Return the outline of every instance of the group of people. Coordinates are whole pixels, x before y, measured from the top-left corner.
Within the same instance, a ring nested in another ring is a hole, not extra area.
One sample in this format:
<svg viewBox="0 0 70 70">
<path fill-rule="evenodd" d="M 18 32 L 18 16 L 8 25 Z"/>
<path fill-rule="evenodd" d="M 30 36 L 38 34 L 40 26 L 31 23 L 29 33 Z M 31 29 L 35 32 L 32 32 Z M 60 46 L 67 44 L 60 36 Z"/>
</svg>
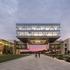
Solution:
<svg viewBox="0 0 70 70">
<path fill-rule="evenodd" d="M 35 55 L 36 59 L 38 56 L 40 59 L 40 52 L 36 52 Z"/>
</svg>

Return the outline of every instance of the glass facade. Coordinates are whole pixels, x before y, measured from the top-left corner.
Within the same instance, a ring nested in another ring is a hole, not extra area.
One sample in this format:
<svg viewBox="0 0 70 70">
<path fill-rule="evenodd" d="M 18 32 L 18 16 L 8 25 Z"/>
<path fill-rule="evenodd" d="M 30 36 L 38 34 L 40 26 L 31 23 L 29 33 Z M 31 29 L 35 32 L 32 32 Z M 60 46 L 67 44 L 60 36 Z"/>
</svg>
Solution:
<svg viewBox="0 0 70 70">
<path fill-rule="evenodd" d="M 18 36 L 26 37 L 24 36 L 28 37 L 27 36 L 29 37 L 30 36 L 44 36 L 51 37 L 56 36 L 60 36 L 60 24 L 16 24 L 17 37 Z"/>
</svg>

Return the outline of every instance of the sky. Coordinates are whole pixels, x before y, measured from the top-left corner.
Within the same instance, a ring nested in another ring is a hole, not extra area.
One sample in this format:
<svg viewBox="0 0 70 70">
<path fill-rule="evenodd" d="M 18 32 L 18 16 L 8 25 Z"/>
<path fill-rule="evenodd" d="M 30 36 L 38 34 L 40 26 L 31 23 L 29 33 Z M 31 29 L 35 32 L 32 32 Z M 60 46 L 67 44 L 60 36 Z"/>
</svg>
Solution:
<svg viewBox="0 0 70 70">
<path fill-rule="evenodd" d="M 70 0 L 0 0 L 0 38 L 3 39 L 9 39 L 11 40 L 16 39 L 16 23 L 47 23 L 45 24 L 50 23 L 60 23 L 61 25 L 61 39 L 65 39 L 70 37 Z"/>
</svg>

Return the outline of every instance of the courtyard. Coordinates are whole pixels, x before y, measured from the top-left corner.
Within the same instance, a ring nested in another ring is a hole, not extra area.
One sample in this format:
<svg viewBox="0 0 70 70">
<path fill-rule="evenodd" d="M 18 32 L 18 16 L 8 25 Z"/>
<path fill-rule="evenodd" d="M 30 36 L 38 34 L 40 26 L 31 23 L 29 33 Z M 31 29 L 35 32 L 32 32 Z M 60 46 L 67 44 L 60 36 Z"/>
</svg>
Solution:
<svg viewBox="0 0 70 70">
<path fill-rule="evenodd" d="M 58 60 L 58 59 L 47 56 L 41 54 L 40 59 L 39 57 L 35 58 L 35 55 L 31 55 L 26 57 L 23 57 L 19 59 L 8 61 L 6 62 L 0 63 L 0 70 L 70 70 L 70 63 L 66 62 L 62 60 Z"/>
</svg>

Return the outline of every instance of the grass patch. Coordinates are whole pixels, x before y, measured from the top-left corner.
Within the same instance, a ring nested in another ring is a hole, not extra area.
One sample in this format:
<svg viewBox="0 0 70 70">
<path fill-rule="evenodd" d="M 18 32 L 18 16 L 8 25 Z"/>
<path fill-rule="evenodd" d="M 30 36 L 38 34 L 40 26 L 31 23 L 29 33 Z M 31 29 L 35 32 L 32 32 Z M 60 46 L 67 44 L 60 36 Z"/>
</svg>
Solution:
<svg viewBox="0 0 70 70">
<path fill-rule="evenodd" d="M 70 62 L 70 55 L 65 55 L 64 58 L 65 61 Z"/>
<path fill-rule="evenodd" d="M 53 57 L 56 57 L 57 59 L 64 60 L 68 62 L 70 62 L 70 55 L 60 54 L 55 55 L 57 54 L 46 54 L 45 52 L 45 55 Z"/>
<path fill-rule="evenodd" d="M 0 63 L 11 60 L 16 59 L 21 57 L 28 56 L 26 55 L 0 55 Z"/>
<path fill-rule="evenodd" d="M 60 54 L 55 57 L 61 60 L 64 60 L 64 55 Z"/>
</svg>

